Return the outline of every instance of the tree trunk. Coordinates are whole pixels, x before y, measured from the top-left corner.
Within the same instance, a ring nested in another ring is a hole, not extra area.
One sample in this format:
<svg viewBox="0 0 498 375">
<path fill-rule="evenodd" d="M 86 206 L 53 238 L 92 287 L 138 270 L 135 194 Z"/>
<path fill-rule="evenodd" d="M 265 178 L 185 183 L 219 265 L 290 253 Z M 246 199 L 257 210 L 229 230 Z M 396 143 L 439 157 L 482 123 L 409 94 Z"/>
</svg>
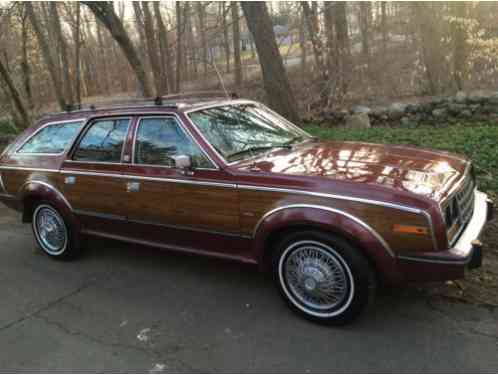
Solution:
<svg viewBox="0 0 498 375">
<path fill-rule="evenodd" d="M 239 10 L 238 3 L 233 1 L 231 4 L 231 9 L 233 33 L 233 40 L 234 62 L 235 84 L 236 87 L 240 87 L 242 84 L 242 67 L 241 63 L 240 40 Z"/>
<path fill-rule="evenodd" d="M 208 49 L 206 31 L 206 24 L 205 26 L 206 16 L 205 5 L 200 2 L 196 3 L 199 22 L 199 28 L 201 41 L 202 53 L 203 70 L 204 78 L 206 78 L 208 73 Z"/>
<path fill-rule="evenodd" d="M 146 40 L 144 20 L 143 14 L 138 1 L 134 1 L 132 2 L 134 13 L 134 17 L 136 28 L 138 32 L 139 38 L 139 44 L 138 48 L 140 52 L 140 56 L 145 56 L 147 51 L 146 50 L 146 44 L 147 44 Z"/>
<path fill-rule="evenodd" d="M 34 109 L 34 104 L 31 85 L 31 71 L 29 63 L 28 54 L 28 45 L 27 47 L 28 39 L 28 35 L 27 14 L 24 8 L 21 18 L 22 45 L 21 68 L 23 79 L 24 91 L 25 91 L 29 109 Z"/>
<path fill-rule="evenodd" d="M 325 80 L 326 78 L 326 72 L 325 67 L 323 61 L 323 46 L 319 35 L 317 15 L 310 6 L 306 0 L 301 3 L 303 10 L 309 35 L 311 40 L 316 69 L 321 77 Z"/>
<path fill-rule="evenodd" d="M 464 85 L 464 81 L 466 77 L 466 73 L 467 37 L 465 28 L 466 6 L 466 2 L 456 2 L 450 4 L 454 19 L 451 21 L 451 33 L 453 41 L 453 75 L 456 86 L 458 90 L 462 90 Z"/>
<path fill-rule="evenodd" d="M 144 19 L 144 28 L 145 32 L 147 49 L 154 80 L 154 84 L 156 92 L 156 96 L 161 96 L 165 94 L 165 89 L 163 83 L 163 78 L 161 74 L 161 69 L 158 56 L 158 51 L 156 39 L 152 17 L 148 2 L 142 2 L 142 7 Z"/>
<path fill-rule="evenodd" d="M 80 3 L 76 2 L 76 23 L 74 27 L 73 37 L 75 45 L 75 83 L 76 103 L 81 104 L 81 70 L 80 66 L 81 66 L 80 60 L 81 40 L 80 36 L 81 16 L 81 8 Z"/>
<path fill-rule="evenodd" d="M 371 20 L 371 2 L 359 2 L 359 24 L 361 37 L 362 53 L 364 61 L 368 64 L 370 57 L 370 36 L 371 32 L 370 28 Z"/>
<path fill-rule="evenodd" d="M 223 39 L 223 43 L 225 51 L 226 69 L 226 73 L 230 73 L 230 46 L 228 32 L 228 28 L 227 15 L 228 11 L 225 7 L 225 1 L 221 2 L 220 3 L 222 15 Z"/>
<path fill-rule="evenodd" d="M 306 71 L 307 49 L 306 48 L 306 19 L 303 11 L 302 10 L 299 25 L 299 35 L 300 53 L 301 51 L 300 57 L 300 61 L 301 73 L 304 75 Z"/>
<path fill-rule="evenodd" d="M 186 52 L 188 56 L 188 60 L 190 68 L 189 80 L 196 80 L 198 72 L 197 61 L 196 47 L 194 35 L 194 28 L 192 18 L 192 10 L 190 1 L 185 1 L 184 6 L 185 6 L 184 11 L 185 16 L 186 36 L 187 41 L 186 48 Z"/>
<path fill-rule="evenodd" d="M 386 51 L 387 53 L 388 33 L 387 18 L 386 5 L 386 1 L 381 1 L 381 26 L 382 42 L 382 46 L 383 54 L 385 57 Z"/>
<path fill-rule="evenodd" d="M 20 95 L 11 78 L 8 71 L 0 58 L 0 76 L 6 84 L 12 100 L 17 111 L 21 118 L 23 124 L 23 128 L 29 127 L 30 123 L 29 116 Z"/>
<path fill-rule="evenodd" d="M 61 109 L 66 110 L 66 103 L 63 92 L 60 82 L 57 68 L 54 62 L 52 57 L 50 48 L 38 20 L 35 15 L 32 3 L 27 1 L 25 4 L 27 14 L 29 18 L 41 49 L 42 55 L 49 71 L 54 89 L 56 95 L 57 101 Z"/>
<path fill-rule="evenodd" d="M 254 38 L 263 76 L 264 85 L 270 106 L 294 123 L 300 122 L 297 104 L 290 86 L 279 50 L 276 41 L 272 23 L 265 2 L 242 2 L 241 4 L 247 23 L 249 29 Z"/>
<path fill-rule="evenodd" d="M 119 45 L 123 53 L 127 59 L 136 76 L 141 94 L 145 97 L 151 97 L 151 90 L 147 78 L 143 64 L 139 57 L 137 52 L 130 39 L 120 19 L 117 17 L 111 4 L 103 2 L 97 2 L 87 1 L 84 2 L 91 10 L 99 21 L 103 23 L 108 30 Z"/>
<path fill-rule="evenodd" d="M 181 91 L 181 87 L 183 55 L 183 45 L 184 23 L 182 19 L 182 11 L 181 4 L 178 0 L 176 3 L 175 1 L 177 28 L 176 26 L 177 32 L 177 37 L 176 60 L 176 77 L 175 92 L 178 93 Z"/>
<path fill-rule="evenodd" d="M 161 71 L 163 86 L 166 95 L 170 92 L 174 74 L 171 62 L 171 57 L 169 47 L 168 37 L 168 33 L 165 26 L 162 18 L 158 1 L 153 2 L 154 14 L 156 21 L 158 29 L 159 45 L 161 59 Z"/>
<path fill-rule="evenodd" d="M 338 96 L 340 100 L 347 94 L 349 83 L 351 76 L 351 60 L 347 18 L 346 9 L 346 2 L 334 2 L 334 16 L 336 36 L 337 76 L 338 88 L 339 89 Z"/>
<path fill-rule="evenodd" d="M 326 77 L 330 80 L 332 78 L 335 67 L 334 64 L 335 59 L 334 52 L 334 37 L 335 39 L 334 30 L 334 21 L 333 6 L 331 2 L 324 2 L 324 19 L 327 48 L 326 51 L 327 61 L 326 59 L 327 69 L 327 73 Z"/>
<path fill-rule="evenodd" d="M 104 39 L 102 33 L 102 27 L 100 22 L 96 22 L 96 26 L 97 40 L 99 51 L 99 58 L 96 60 L 100 60 L 102 64 L 103 73 L 103 77 L 102 81 L 104 86 L 104 90 L 105 94 L 109 94 L 111 92 L 110 81 L 111 81 L 109 76 L 110 74 L 108 66 L 108 59 L 109 53 L 108 55 L 106 47 L 104 44 Z"/>
</svg>

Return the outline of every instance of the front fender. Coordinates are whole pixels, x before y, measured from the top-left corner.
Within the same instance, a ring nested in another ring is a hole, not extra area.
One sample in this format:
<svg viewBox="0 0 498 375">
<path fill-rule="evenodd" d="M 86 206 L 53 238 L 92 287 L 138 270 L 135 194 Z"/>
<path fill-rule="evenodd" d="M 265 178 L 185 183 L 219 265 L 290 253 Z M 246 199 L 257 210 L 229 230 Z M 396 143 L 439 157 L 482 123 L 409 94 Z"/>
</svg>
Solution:
<svg viewBox="0 0 498 375">
<path fill-rule="evenodd" d="M 310 205 L 288 205 L 271 210 L 260 219 L 254 231 L 254 240 L 255 252 L 259 264 L 263 264 L 266 251 L 272 250 L 267 248 L 268 240 L 272 234 L 279 232 L 287 228 L 310 227 L 314 228 L 341 236 L 352 242 L 360 248 L 368 259 L 372 261 L 381 278 L 389 283 L 396 283 L 402 279 L 397 271 L 395 254 L 381 236 L 371 227 L 360 219 L 346 212 L 329 207 Z"/>
</svg>

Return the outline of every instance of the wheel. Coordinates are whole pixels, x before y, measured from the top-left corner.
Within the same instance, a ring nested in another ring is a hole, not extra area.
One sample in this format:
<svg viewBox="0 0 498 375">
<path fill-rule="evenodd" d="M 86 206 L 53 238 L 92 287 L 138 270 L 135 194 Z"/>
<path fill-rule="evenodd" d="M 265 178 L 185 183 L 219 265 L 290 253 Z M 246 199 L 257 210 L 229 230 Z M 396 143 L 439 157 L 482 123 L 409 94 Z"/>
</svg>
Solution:
<svg viewBox="0 0 498 375">
<path fill-rule="evenodd" d="M 37 247 L 50 256 L 57 259 L 71 259 L 79 254 L 80 247 L 74 242 L 70 226 L 59 212 L 51 205 L 43 203 L 36 206 L 33 213 L 32 226 Z"/>
<path fill-rule="evenodd" d="M 361 252 L 342 238 L 315 231 L 307 231 L 292 234 L 284 238 L 277 246 L 273 259 L 273 267 L 274 277 L 281 294 L 292 309 L 308 319 L 319 323 L 339 325 L 347 323 L 354 319 L 364 310 L 375 294 L 374 272 Z"/>
</svg>

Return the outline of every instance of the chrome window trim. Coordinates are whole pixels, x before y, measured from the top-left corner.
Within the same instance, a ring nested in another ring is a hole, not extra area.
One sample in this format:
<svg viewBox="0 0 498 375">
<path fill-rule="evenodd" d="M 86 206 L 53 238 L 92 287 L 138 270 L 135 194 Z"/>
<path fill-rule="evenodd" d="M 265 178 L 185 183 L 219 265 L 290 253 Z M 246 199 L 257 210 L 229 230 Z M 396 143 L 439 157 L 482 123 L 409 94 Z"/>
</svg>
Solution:
<svg viewBox="0 0 498 375">
<path fill-rule="evenodd" d="M 170 166 L 151 165 L 141 164 L 135 163 L 135 158 L 136 138 L 139 126 L 142 119 L 147 118 L 175 118 L 180 128 L 186 136 L 188 138 L 198 147 L 201 152 L 209 161 L 212 164 L 213 168 L 195 168 L 195 170 L 211 170 L 216 171 L 221 169 L 216 162 L 215 162 L 198 142 L 188 128 L 185 127 L 182 120 L 178 114 L 172 112 L 168 112 L 157 115 L 158 114 L 151 114 L 150 116 L 145 114 L 140 115 L 137 119 L 132 141 L 132 150 L 131 161 L 128 165 L 145 166 L 152 166 L 159 167 L 175 169 Z"/>
<path fill-rule="evenodd" d="M 255 101 L 249 100 L 242 99 L 238 100 L 229 100 L 216 102 L 215 104 L 212 103 L 205 105 L 186 110 L 183 112 L 191 125 L 203 140 L 224 164 L 228 166 L 240 162 L 240 160 L 236 162 L 228 162 L 211 144 L 199 130 L 190 117 L 190 114 L 207 109 L 208 109 L 226 106 L 233 106 L 245 104 L 252 104 L 257 107 L 261 107 L 273 114 L 277 117 L 284 120 L 288 125 L 306 136 L 311 137 L 308 133 L 298 127 L 277 113 L 260 103 Z"/>
<path fill-rule="evenodd" d="M 96 164 L 101 165 L 99 164 L 106 165 L 127 165 L 127 163 L 117 162 L 110 162 L 84 161 L 68 159 L 67 159 L 63 162 L 67 163 L 71 163 L 76 164 L 80 163 L 81 164 Z"/>
<path fill-rule="evenodd" d="M 70 170 L 62 170 L 61 173 L 63 174 L 76 175 L 82 175 L 97 176 L 118 178 L 134 180 L 166 182 L 186 184 L 194 185 L 209 186 L 227 188 L 236 188 L 236 184 L 217 182 L 204 181 L 196 180 L 188 180 L 172 178 L 154 177 L 142 176 L 138 175 L 124 174 L 101 172 L 93 172 Z"/>
<path fill-rule="evenodd" d="M 31 183 L 35 184 L 39 184 L 44 186 L 55 192 L 63 201 L 69 208 L 72 211 L 74 211 L 71 205 L 67 199 L 65 197 L 57 188 L 50 184 L 44 181 L 36 180 L 27 180 L 18 190 L 18 196 L 20 196 L 22 191 L 24 190 L 25 186 Z"/>
<path fill-rule="evenodd" d="M 0 192 L 3 193 L 8 193 L 6 189 L 3 181 L 3 176 L 1 171 L 0 173 Z"/>
<path fill-rule="evenodd" d="M 308 208 L 321 210 L 330 212 L 345 216 L 363 227 L 373 235 L 381 244 L 389 255 L 394 258 L 395 254 L 387 243 L 380 234 L 371 227 L 366 223 L 357 217 L 346 212 L 341 210 L 329 207 L 319 205 L 299 204 L 292 204 L 278 207 L 269 211 L 262 216 L 256 225 L 253 234 L 253 238 L 255 238 L 259 229 L 260 225 L 270 216 L 276 212 L 288 209 L 303 208 Z"/>
<path fill-rule="evenodd" d="M 124 116 L 118 115 L 114 117 L 112 116 L 98 117 L 90 118 L 85 125 L 83 130 L 76 139 L 73 140 L 73 151 L 71 152 L 70 159 L 65 161 L 84 163 L 89 164 L 111 164 L 118 165 L 122 164 L 123 157 L 128 135 L 132 121 L 133 116 Z M 92 126 L 101 121 L 105 121 L 108 120 L 128 120 L 126 131 L 121 151 L 120 162 L 91 161 L 85 160 L 74 160 L 74 155 L 77 151 L 83 139 L 92 127 Z"/>
<path fill-rule="evenodd" d="M 46 123 L 41 126 L 32 134 L 18 147 L 14 153 L 15 155 L 44 156 L 60 156 L 65 154 L 72 146 L 86 124 L 88 118 L 80 118 L 72 120 L 54 121 Z M 75 123 L 77 122 L 81 122 L 81 127 L 74 137 L 70 141 L 66 147 L 62 152 L 58 153 L 23 153 L 19 151 L 26 145 L 27 141 L 28 142 L 40 132 L 47 127 L 57 125 L 69 123 Z"/>
</svg>

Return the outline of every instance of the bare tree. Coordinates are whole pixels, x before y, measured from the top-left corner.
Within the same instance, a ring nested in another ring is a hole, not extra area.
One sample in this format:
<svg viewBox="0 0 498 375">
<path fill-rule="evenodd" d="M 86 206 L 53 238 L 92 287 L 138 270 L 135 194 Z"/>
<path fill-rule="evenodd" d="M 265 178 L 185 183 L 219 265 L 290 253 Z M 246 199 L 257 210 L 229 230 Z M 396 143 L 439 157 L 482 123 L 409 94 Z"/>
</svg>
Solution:
<svg viewBox="0 0 498 375">
<path fill-rule="evenodd" d="M 199 29 L 201 41 L 202 53 L 202 57 L 203 69 L 204 77 L 206 77 L 208 72 L 208 51 L 206 31 L 206 13 L 205 6 L 200 2 L 196 2 L 196 5 L 199 22 Z"/>
<path fill-rule="evenodd" d="M 336 47 L 337 65 L 336 69 L 337 75 L 337 88 L 339 89 L 338 94 L 339 100 L 347 94 L 351 72 L 351 61 L 350 46 L 348 30 L 348 24 L 346 10 L 347 2 L 335 2 L 333 8 L 334 8 L 334 12 L 336 39 Z"/>
<path fill-rule="evenodd" d="M 168 33 L 162 18 L 158 1 L 153 2 L 154 16 L 156 20 L 158 31 L 159 47 L 160 51 L 161 71 L 161 79 L 163 83 L 164 91 L 167 95 L 171 89 L 171 85 L 174 75 L 171 60 L 170 50 L 168 38 Z"/>
<path fill-rule="evenodd" d="M 74 102 L 73 97 L 71 83 L 70 67 L 68 55 L 68 49 L 66 41 L 63 35 L 61 26 L 60 19 L 57 7 L 57 2 L 50 2 L 50 9 L 51 21 L 53 24 L 55 34 L 57 38 L 61 61 L 61 65 L 63 76 L 63 85 L 66 100 L 68 103 L 70 107 Z"/>
<path fill-rule="evenodd" d="M 312 9 L 307 1 L 303 1 L 301 2 L 307 27 L 310 37 L 312 45 L 315 63 L 317 69 L 320 75 L 325 79 L 325 67 L 323 61 L 323 46 L 319 34 L 318 17 L 314 9 Z"/>
<path fill-rule="evenodd" d="M 240 87 L 242 84 L 242 67 L 241 63 L 240 40 L 239 10 L 238 3 L 233 1 L 231 4 L 232 25 L 233 41 L 234 63 L 235 85 L 236 87 Z"/>
<path fill-rule="evenodd" d="M 98 2 L 88 1 L 83 3 L 87 5 L 97 18 L 108 30 L 119 45 L 123 53 L 126 57 L 131 67 L 135 73 L 139 85 L 139 89 L 142 95 L 146 97 L 151 97 L 151 91 L 145 71 L 142 61 L 139 59 L 138 54 L 129 37 L 121 21 L 115 13 L 111 3 L 105 2 Z"/>
<path fill-rule="evenodd" d="M 464 85 L 464 81 L 466 77 L 466 68 L 467 42 L 467 38 L 465 26 L 465 19 L 467 11 L 467 6 L 465 2 L 459 3 L 451 3 L 451 9 L 454 17 L 451 23 L 451 32 L 453 44 L 453 77 L 458 90 L 462 90 Z"/>
<path fill-rule="evenodd" d="M 59 105 L 61 109 L 66 109 L 66 102 L 61 85 L 59 78 L 58 71 L 57 67 L 52 57 L 49 45 L 45 35 L 42 30 L 41 26 L 34 12 L 33 6 L 31 2 L 26 2 L 25 5 L 28 18 L 29 18 L 34 31 L 41 49 L 42 55 L 49 71 L 56 96 Z"/>
<path fill-rule="evenodd" d="M 225 52 L 226 68 L 226 72 L 230 74 L 230 61 L 231 55 L 229 39 L 229 25 L 227 20 L 228 14 L 228 7 L 227 9 L 225 5 L 226 5 L 224 1 L 220 2 L 220 3 L 222 19 L 223 37 L 223 44 Z"/>
<path fill-rule="evenodd" d="M 386 1 L 381 1 L 381 24 L 382 44 L 382 48 L 384 56 L 387 51 L 388 35 L 387 15 L 386 6 Z"/>
<path fill-rule="evenodd" d="M 29 116 L 24 104 L 22 101 L 21 96 L 10 76 L 10 75 L 5 65 L 3 63 L 1 58 L 0 60 L 0 76 L 6 84 L 7 88 L 16 109 L 21 118 L 23 127 L 24 128 L 30 125 Z"/>
<path fill-rule="evenodd" d="M 144 27 L 146 39 L 147 50 L 154 80 L 154 84 L 156 92 L 156 96 L 162 96 L 165 92 L 164 83 L 163 78 L 161 74 L 161 69 L 159 61 L 157 44 L 152 17 L 148 2 L 144 1 L 142 4 L 142 8 L 144 19 Z"/>
<path fill-rule="evenodd" d="M 185 27 L 183 18 L 182 13 L 182 7 L 179 1 L 175 3 L 176 16 L 177 24 L 176 32 L 177 36 L 176 61 L 176 77 L 175 92 L 181 92 L 182 68 L 183 58 L 183 41 L 184 27 Z"/>
<path fill-rule="evenodd" d="M 254 38 L 259 59 L 263 75 L 263 82 L 270 106 L 287 118 L 291 121 L 298 123 L 300 119 L 298 113 L 296 101 L 289 83 L 282 59 L 276 41 L 272 23 L 265 2 L 242 2 L 241 4 L 247 23 L 249 29 Z"/>
<path fill-rule="evenodd" d="M 34 104 L 31 83 L 31 71 L 28 56 L 28 30 L 27 15 L 26 10 L 24 4 L 20 4 L 20 9 L 21 33 L 21 70 L 22 72 L 24 89 L 28 103 L 28 107 L 33 110 Z"/>
</svg>

